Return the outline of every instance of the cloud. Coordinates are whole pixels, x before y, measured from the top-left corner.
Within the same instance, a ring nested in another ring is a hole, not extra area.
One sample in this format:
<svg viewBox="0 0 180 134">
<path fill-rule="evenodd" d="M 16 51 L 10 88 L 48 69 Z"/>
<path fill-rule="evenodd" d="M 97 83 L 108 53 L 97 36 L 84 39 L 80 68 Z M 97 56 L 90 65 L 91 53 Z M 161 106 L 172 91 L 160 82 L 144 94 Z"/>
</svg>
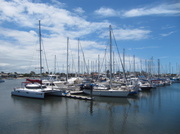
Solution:
<svg viewBox="0 0 180 134">
<path fill-rule="evenodd" d="M 117 41 L 118 40 L 140 40 L 148 38 L 150 33 L 152 32 L 150 30 L 134 29 L 116 29 L 112 31 L 114 32 L 113 33 Z M 106 32 L 106 35 L 104 32 L 101 36 L 103 39 L 103 37 L 107 37 L 108 36 Z"/>
<path fill-rule="evenodd" d="M 155 5 L 151 6 L 147 6 L 140 8 L 136 8 L 129 10 L 113 10 L 115 9 L 102 7 L 100 9 L 96 10 L 95 9 L 95 14 L 103 17 L 137 17 L 141 16 L 158 15 L 160 16 L 169 15 L 169 16 L 178 15 L 179 17 L 180 13 L 180 3 L 177 3 L 173 4 L 164 4 L 153 6 Z"/>
<path fill-rule="evenodd" d="M 100 9 L 96 10 L 95 9 L 95 14 L 105 17 L 111 17 L 118 16 L 119 12 L 118 14 L 118 11 L 114 10 L 115 9 L 102 7 Z"/>
<path fill-rule="evenodd" d="M 139 50 L 150 49 L 159 48 L 159 46 L 147 46 L 149 47 L 145 47 L 135 48 L 128 48 L 128 50 Z"/>
<path fill-rule="evenodd" d="M 74 11 L 79 14 L 83 14 L 85 11 L 80 7 L 76 8 L 75 7 Z"/>
<path fill-rule="evenodd" d="M 179 17 L 180 13 L 180 3 L 175 3 L 177 4 L 164 4 L 152 7 L 147 7 L 132 9 L 128 11 L 125 11 L 123 15 L 123 17 L 135 17 L 142 16 L 157 15 L 178 15 Z"/>
<path fill-rule="evenodd" d="M 61 7 L 65 7 L 67 5 L 64 3 L 60 2 L 57 0 L 51 0 L 53 4 L 54 3 L 56 6 Z"/>
<path fill-rule="evenodd" d="M 6 21 L 7 22 L 11 22 L 15 23 L 19 27 L 28 27 L 33 28 L 31 27 L 36 27 L 37 23 L 38 20 L 42 20 L 44 28 L 52 32 L 63 33 L 64 33 L 68 30 L 79 31 L 89 26 L 90 24 L 89 22 L 75 14 L 65 9 L 56 7 L 51 5 L 40 3 L 32 3 L 28 1 L 22 1 L 18 0 L 14 1 L 9 1 L 9 2 L 1 0 L 1 4 L 0 13 L 1 16 L 0 21 L 1 23 Z M 75 9 L 78 14 L 83 12 L 82 8 L 77 8 Z M 101 23 L 99 26 L 100 27 Z M 94 29 L 96 28 L 95 26 Z"/>
<path fill-rule="evenodd" d="M 90 22 L 79 16 L 78 15 L 79 13 L 83 13 L 84 11 L 81 7 L 75 9 L 75 10 L 78 14 L 73 13 L 65 9 L 56 7 L 52 5 L 40 3 L 34 3 L 27 1 L 22 1 L 18 0 L 14 1 L 9 1 L 9 2 L 1 0 L 0 16 L 1 14 L 0 22 L 3 23 L 7 22 L 12 23 L 19 27 L 31 28 L 37 28 L 37 21 L 41 19 L 42 25 L 42 29 L 54 34 L 58 34 L 60 36 L 71 36 L 72 34 L 67 35 L 69 34 L 68 33 L 74 32 L 73 36 L 70 38 L 78 38 L 75 36 L 85 36 L 89 34 L 94 31 L 107 27 L 108 27 L 109 23 L 105 22 Z M 53 2 L 58 2 L 55 0 L 55 1 L 53 0 Z"/>
<path fill-rule="evenodd" d="M 38 20 L 41 20 L 42 38 L 42 43 L 45 49 L 47 60 L 50 68 L 52 69 L 54 64 L 54 55 L 57 55 L 57 60 L 61 62 L 61 64 L 66 63 L 66 59 L 67 37 L 71 38 L 70 39 L 70 51 L 74 55 L 74 60 L 77 60 L 77 39 L 80 38 L 83 49 L 86 57 L 90 60 L 97 60 L 97 54 L 103 54 L 105 46 L 104 42 L 108 37 L 108 27 L 111 23 L 108 21 L 103 21 L 95 22 L 88 18 L 87 19 L 80 16 L 85 12 L 81 7 L 74 8 L 75 13 L 65 9 L 65 4 L 60 2 L 56 0 L 51 0 L 52 3 L 33 2 L 26 0 L 12 0 L 10 1 L 0 0 L 1 5 L 0 10 L 0 49 L 1 56 L 0 60 L 6 67 L 7 71 L 9 71 L 13 68 L 17 72 L 23 72 L 28 70 L 29 64 L 34 54 L 39 52 L 38 43 Z M 151 30 L 148 30 L 140 28 L 134 28 L 120 29 L 116 26 L 114 27 L 116 28 L 113 32 L 117 40 L 139 40 L 146 39 L 150 37 Z M 96 15 L 100 15 L 104 17 L 121 17 L 123 13 L 127 13 L 125 11 L 115 10 L 115 9 L 103 7 L 95 11 Z M 37 57 L 32 60 L 38 60 Z M 10 65 L 9 68 L 6 66 Z"/>
<path fill-rule="evenodd" d="M 0 66 L 3 67 L 9 66 L 11 64 L 4 63 L 0 63 Z"/>
<path fill-rule="evenodd" d="M 28 31 L 12 30 L 14 29 L 2 28 L 0 26 L 0 34 L 2 39 L 8 39 L 11 43 L 11 40 L 14 44 L 19 45 L 32 45 L 35 41 L 36 40 L 38 39 L 38 36 L 36 32 L 32 30 Z"/>
<path fill-rule="evenodd" d="M 169 36 L 175 32 L 168 32 L 170 33 L 159 34 L 164 37 Z"/>
</svg>

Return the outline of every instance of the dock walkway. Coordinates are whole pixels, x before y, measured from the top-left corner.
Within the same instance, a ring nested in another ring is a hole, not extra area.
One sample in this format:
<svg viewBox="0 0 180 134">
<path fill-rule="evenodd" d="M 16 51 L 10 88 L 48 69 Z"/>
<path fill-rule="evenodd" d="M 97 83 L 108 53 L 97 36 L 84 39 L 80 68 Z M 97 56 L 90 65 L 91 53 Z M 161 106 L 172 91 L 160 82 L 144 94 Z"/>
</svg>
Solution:
<svg viewBox="0 0 180 134">
<path fill-rule="evenodd" d="M 76 95 L 68 94 L 64 94 L 63 97 L 74 98 L 75 99 L 88 100 L 93 100 L 93 98 L 88 96 Z"/>
</svg>

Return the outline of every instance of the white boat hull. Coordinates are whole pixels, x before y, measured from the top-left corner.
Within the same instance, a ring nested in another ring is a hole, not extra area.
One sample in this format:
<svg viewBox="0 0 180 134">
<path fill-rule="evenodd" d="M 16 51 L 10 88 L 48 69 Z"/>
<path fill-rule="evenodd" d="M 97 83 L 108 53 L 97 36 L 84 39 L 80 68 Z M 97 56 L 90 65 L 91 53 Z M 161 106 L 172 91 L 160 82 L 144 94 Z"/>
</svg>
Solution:
<svg viewBox="0 0 180 134">
<path fill-rule="evenodd" d="M 125 90 L 124 91 L 122 90 L 93 90 L 92 93 L 92 95 L 99 96 L 115 97 L 127 97 L 130 92 Z M 82 91 L 86 94 L 91 95 L 91 90 L 85 89 Z"/>
<path fill-rule="evenodd" d="M 45 97 L 45 93 L 40 91 L 31 91 L 20 89 L 13 89 L 15 90 L 11 92 L 11 95 L 19 96 L 24 97 L 34 98 L 38 98 L 43 99 Z"/>
</svg>

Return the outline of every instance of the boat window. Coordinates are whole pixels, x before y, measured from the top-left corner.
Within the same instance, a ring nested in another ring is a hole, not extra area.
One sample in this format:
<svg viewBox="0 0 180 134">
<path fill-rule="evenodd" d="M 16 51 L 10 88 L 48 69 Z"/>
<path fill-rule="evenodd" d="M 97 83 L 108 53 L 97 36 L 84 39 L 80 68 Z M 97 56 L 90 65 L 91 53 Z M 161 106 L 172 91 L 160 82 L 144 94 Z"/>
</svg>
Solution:
<svg viewBox="0 0 180 134">
<path fill-rule="evenodd" d="M 26 86 L 26 88 L 31 89 L 41 89 L 42 87 L 42 89 L 47 87 L 44 85 L 42 86 L 36 86 L 34 87 Z"/>
<path fill-rule="evenodd" d="M 54 83 L 50 83 L 50 86 L 55 86 L 55 84 Z"/>
</svg>

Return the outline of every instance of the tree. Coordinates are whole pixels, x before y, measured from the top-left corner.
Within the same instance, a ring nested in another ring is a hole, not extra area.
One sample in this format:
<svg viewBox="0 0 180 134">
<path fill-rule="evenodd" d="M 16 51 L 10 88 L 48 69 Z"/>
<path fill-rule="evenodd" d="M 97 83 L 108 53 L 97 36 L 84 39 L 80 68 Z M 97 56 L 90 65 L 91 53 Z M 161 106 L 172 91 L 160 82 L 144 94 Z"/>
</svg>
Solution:
<svg viewBox="0 0 180 134">
<path fill-rule="evenodd" d="M 31 71 L 30 74 L 30 76 L 35 76 L 35 72 L 33 71 Z"/>
</svg>

